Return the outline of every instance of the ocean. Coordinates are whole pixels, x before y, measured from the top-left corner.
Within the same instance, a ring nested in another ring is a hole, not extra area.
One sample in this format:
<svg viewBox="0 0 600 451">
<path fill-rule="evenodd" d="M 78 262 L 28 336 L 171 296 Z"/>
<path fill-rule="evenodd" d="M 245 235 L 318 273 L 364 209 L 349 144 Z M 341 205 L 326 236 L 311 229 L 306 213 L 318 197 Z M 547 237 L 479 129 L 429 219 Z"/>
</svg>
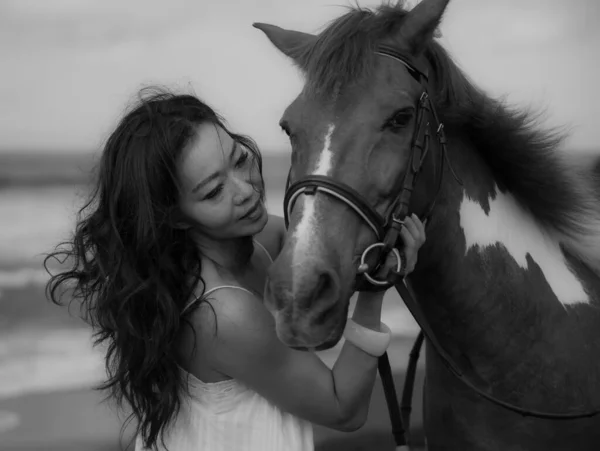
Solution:
<svg viewBox="0 0 600 451">
<path fill-rule="evenodd" d="M 0 400 L 32 393 L 43 393 L 92 387 L 104 378 L 103 349 L 92 348 L 92 330 L 77 317 L 76 310 L 57 307 L 46 300 L 43 287 L 48 278 L 41 264 L 44 255 L 63 239 L 68 238 L 73 228 L 76 213 L 84 200 L 94 160 L 90 155 L 0 155 Z M 289 155 L 264 155 L 264 174 L 267 187 L 267 205 L 270 213 L 282 215 L 283 197 L 289 161 Z M 396 293 L 390 291 L 386 296 L 383 319 L 397 335 L 416 335 L 418 328 Z M 339 345 L 322 356 L 331 360 L 339 349 Z M 0 432 L 4 421 L 0 414 Z M 396 362 L 400 367 L 407 362 Z"/>
</svg>

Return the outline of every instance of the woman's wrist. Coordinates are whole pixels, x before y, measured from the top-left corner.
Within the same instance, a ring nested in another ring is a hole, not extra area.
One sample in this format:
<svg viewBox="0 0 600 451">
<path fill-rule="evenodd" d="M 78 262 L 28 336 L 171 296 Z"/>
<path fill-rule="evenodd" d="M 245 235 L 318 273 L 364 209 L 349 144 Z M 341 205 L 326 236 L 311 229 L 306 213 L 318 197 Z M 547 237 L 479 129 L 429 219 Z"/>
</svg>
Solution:
<svg viewBox="0 0 600 451">
<path fill-rule="evenodd" d="M 350 319 L 346 324 L 344 332 L 345 339 L 364 352 L 374 357 L 379 357 L 385 353 L 391 340 L 391 332 L 388 326 L 383 323 L 380 323 L 378 328 L 375 330 L 363 326 Z"/>
<path fill-rule="evenodd" d="M 384 294 L 384 292 L 359 292 L 352 318 L 359 325 L 378 331 L 380 326 L 382 306 Z"/>
</svg>

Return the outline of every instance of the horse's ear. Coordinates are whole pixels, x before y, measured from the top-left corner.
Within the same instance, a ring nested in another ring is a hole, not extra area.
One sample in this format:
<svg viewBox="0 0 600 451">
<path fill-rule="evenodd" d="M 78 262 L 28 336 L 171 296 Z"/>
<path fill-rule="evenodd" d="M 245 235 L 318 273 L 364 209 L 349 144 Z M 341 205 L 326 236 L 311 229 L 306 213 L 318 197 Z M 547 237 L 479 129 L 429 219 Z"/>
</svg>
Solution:
<svg viewBox="0 0 600 451">
<path fill-rule="evenodd" d="M 297 31 L 283 29 L 277 26 L 263 23 L 253 23 L 253 27 L 263 31 L 272 43 L 276 47 L 283 53 L 289 57 L 295 60 L 300 56 L 303 50 L 318 38 L 314 35 Z"/>
<path fill-rule="evenodd" d="M 399 32 L 400 41 L 407 42 L 411 51 L 415 54 L 420 53 L 434 36 L 439 35 L 436 30 L 440 23 L 444 12 L 450 0 L 421 0 L 407 15 L 402 22 Z"/>
</svg>

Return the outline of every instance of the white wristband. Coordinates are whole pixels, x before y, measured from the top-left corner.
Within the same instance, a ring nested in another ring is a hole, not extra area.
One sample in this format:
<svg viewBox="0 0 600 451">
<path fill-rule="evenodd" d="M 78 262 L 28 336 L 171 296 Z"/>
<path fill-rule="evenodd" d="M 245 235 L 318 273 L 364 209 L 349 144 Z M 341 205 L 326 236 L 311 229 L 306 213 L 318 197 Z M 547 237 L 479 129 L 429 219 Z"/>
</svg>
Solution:
<svg viewBox="0 0 600 451">
<path fill-rule="evenodd" d="M 358 324 L 349 318 L 346 323 L 344 334 L 344 338 L 351 343 L 368 354 L 378 358 L 385 353 L 391 341 L 391 332 L 388 326 L 381 322 L 380 325 L 380 332 L 367 328 Z"/>
</svg>

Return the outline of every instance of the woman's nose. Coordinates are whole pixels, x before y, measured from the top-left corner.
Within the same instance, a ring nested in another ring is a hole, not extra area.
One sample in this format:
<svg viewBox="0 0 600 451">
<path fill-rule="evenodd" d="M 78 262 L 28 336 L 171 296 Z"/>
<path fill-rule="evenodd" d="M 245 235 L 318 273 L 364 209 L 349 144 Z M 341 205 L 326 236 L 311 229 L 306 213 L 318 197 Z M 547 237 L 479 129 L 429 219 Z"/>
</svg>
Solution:
<svg viewBox="0 0 600 451">
<path fill-rule="evenodd" d="M 239 205 L 244 203 L 253 197 L 255 192 L 255 188 L 252 184 L 249 177 L 237 176 L 239 177 L 234 177 L 236 190 L 234 199 L 235 203 Z"/>
</svg>

